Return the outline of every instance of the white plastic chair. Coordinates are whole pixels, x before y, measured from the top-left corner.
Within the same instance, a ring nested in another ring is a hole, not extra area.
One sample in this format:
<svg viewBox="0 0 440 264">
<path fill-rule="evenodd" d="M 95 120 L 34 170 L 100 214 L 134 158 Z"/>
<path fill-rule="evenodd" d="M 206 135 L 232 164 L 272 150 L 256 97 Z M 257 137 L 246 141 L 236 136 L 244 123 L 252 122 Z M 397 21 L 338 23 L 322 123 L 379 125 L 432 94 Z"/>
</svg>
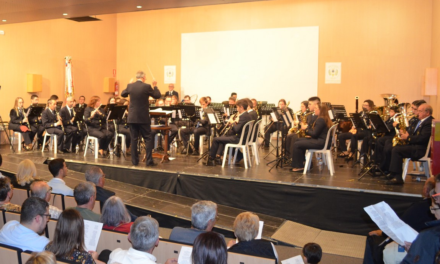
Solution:
<svg viewBox="0 0 440 264">
<path fill-rule="evenodd" d="M 328 149 L 329 144 L 331 144 L 330 139 L 333 138 L 335 132 L 337 127 L 335 123 L 328 131 L 325 144 L 323 149 L 308 149 L 306 152 L 306 162 L 304 168 L 303 174 L 306 174 L 309 169 L 310 171 L 310 166 L 312 162 L 313 154 L 314 153 L 320 153 L 324 156 L 322 158 L 327 161 L 326 163 L 328 168 L 330 172 L 330 175 L 333 176 L 334 172 L 334 166 L 332 154 L 330 149 Z"/>
<path fill-rule="evenodd" d="M 50 134 L 46 131 L 46 132 L 44 136 L 43 143 L 42 152 L 44 152 L 47 139 L 47 137 L 50 137 L 50 144 L 51 144 L 55 154 L 56 152 L 57 154 L 57 136 L 54 134 Z"/>
<path fill-rule="evenodd" d="M 256 133 L 258 132 L 260 124 L 262 120 L 260 118 L 253 126 L 253 127 L 249 142 L 248 143 L 248 147 L 251 147 L 253 155 L 256 165 L 259 165 L 259 156 L 257 142 L 257 138 Z M 254 161 L 250 159 L 250 155 L 249 157 L 250 163 L 251 165 L 253 162 Z M 249 154 L 249 151 L 248 152 Z"/>
<path fill-rule="evenodd" d="M 248 150 L 248 145 L 252 128 L 252 126 L 255 121 L 249 121 L 243 126 L 242 131 L 239 142 L 236 144 L 232 144 L 230 143 L 226 144 L 223 158 L 222 167 L 225 167 L 226 157 L 229 148 L 229 151 L 228 164 L 231 164 L 232 154 L 232 149 L 235 148 L 234 161 L 235 163 L 237 152 L 238 154 L 239 149 L 241 149 L 243 153 L 243 157 L 246 170 L 248 167 L 248 162 L 250 166 L 250 164 L 248 160 L 249 155 Z M 245 140 L 244 136 L 245 132 L 246 131 L 248 132 Z"/>
<path fill-rule="evenodd" d="M 12 136 L 11 142 L 14 142 L 15 138 L 15 135 L 19 136 L 18 137 L 18 151 L 21 151 L 22 149 L 22 141 L 23 141 L 21 132 L 19 132 L 13 131 L 12 135 L 11 138 Z"/>
<path fill-rule="evenodd" d="M 424 169 L 425 173 L 425 176 L 428 178 L 433 176 L 431 170 L 431 165 L 430 167 L 431 162 L 431 158 L 429 158 L 429 154 L 432 146 L 431 145 L 432 138 L 430 138 L 428 143 L 426 152 L 424 156 L 418 160 L 412 162 L 423 162 Z M 403 167 L 402 177 L 404 181 L 408 172 L 409 161 L 411 161 L 411 158 L 408 158 L 404 160 Z"/>
<path fill-rule="evenodd" d="M 114 148 L 116 149 L 117 141 L 118 143 L 118 138 L 121 138 L 121 148 L 122 152 L 126 155 L 126 136 L 123 134 L 121 134 L 117 133 L 116 135 L 116 139 L 114 144 Z"/>
<path fill-rule="evenodd" d="M 85 125 L 87 133 L 86 139 L 85 140 L 86 144 L 84 152 L 84 156 L 85 158 L 88 150 L 88 146 L 90 141 L 94 141 L 94 153 L 95 159 L 98 159 L 99 145 L 99 141 L 97 137 L 94 137 L 89 135 L 87 125 Z"/>
</svg>

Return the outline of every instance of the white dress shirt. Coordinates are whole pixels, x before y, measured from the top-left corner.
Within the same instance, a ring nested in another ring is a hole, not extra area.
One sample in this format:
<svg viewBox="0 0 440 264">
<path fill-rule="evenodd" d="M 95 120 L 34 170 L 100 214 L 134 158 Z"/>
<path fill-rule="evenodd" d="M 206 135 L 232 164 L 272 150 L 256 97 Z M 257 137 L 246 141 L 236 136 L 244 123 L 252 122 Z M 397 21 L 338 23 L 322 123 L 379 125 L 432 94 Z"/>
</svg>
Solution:
<svg viewBox="0 0 440 264">
<path fill-rule="evenodd" d="M 51 188 L 52 186 L 52 193 L 62 194 L 65 195 L 69 196 L 73 196 L 73 189 L 69 187 L 65 184 L 64 180 L 58 178 L 54 178 L 48 182 L 48 184 Z"/>
<path fill-rule="evenodd" d="M 136 250 L 131 247 L 130 248 L 129 250 L 124 250 L 120 248 L 118 248 L 112 251 L 109 258 L 108 264 L 120 263 L 127 264 L 156 264 L 156 257 L 149 253 Z"/>
<path fill-rule="evenodd" d="M 44 251 L 45 247 L 49 243 L 49 239 L 43 235 L 41 236 L 32 230 L 22 225 L 16 220 L 11 220 L 4 225 L 0 232 L 0 243 L 15 247 L 20 248 L 24 251 L 27 250 L 35 252 L 39 252 Z"/>
</svg>

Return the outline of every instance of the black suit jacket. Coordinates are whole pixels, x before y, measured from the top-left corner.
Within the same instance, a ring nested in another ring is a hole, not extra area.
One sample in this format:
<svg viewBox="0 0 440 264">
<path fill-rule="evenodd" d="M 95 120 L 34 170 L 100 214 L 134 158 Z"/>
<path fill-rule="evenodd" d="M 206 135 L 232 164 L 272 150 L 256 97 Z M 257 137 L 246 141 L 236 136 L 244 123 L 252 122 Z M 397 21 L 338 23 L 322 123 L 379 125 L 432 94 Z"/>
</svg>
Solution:
<svg viewBox="0 0 440 264">
<path fill-rule="evenodd" d="M 424 156 L 425 155 L 428 143 L 431 136 L 432 128 L 432 121 L 433 117 L 431 116 L 430 116 L 422 123 L 420 125 L 414 132 L 409 133 L 409 138 L 408 136 L 407 141 L 411 147 L 411 159 L 415 160 L 420 158 Z"/>
<path fill-rule="evenodd" d="M 91 107 L 87 107 L 84 111 L 84 120 L 89 128 L 96 128 L 100 129 L 102 127 L 106 124 L 106 119 L 105 115 L 97 113 L 95 114 L 93 118 L 91 118 L 91 114 L 95 109 Z"/>
<path fill-rule="evenodd" d="M 251 110 L 253 111 L 247 112 L 250 114 L 251 120 L 257 121 L 258 117 L 258 115 L 255 110 Z"/>
<path fill-rule="evenodd" d="M 308 135 L 312 137 L 310 138 L 316 139 L 320 139 L 325 141 L 326 139 L 329 128 L 323 118 L 316 118 L 316 120 L 312 126 L 308 126 L 308 127 L 305 131 L 306 135 Z"/>
<path fill-rule="evenodd" d="M 234 135 L 238 137 L 240 137 L 242 133 L 245 133 L 244 136 L 245 139 L 247 135 L 250 131 L 243 131 L 243 128 L 246 123 L 250 121 L 252 121 L 251 118 L 250 114 L 246 111 L 240 115 L 238 123 L 233 125 L 231 129 L 228 131 L 228 135 Z M 249 130 L 252 128 L 251 126 Z"/>
<path fill-rule="evenodd" d="M 177 100 L 179 100 L 179 95 L 177 91 L 173 90 L 171 95 L 171 91 L 167 91 L 165 94 L 165 96 L 173 96 L 173 95 L 177 96 Z"/>
<path fill-rule="evenodd" d="M 115 194 L 115 192 L 108 190 L 105 189 L 99 186 L 96 186 L 96 200 L 100 201 L 101 210 L 106 200 L 112 196 L 116 195 Z"/>
<path fill-rule="evenodd" d="M 43 111 L 42 116 L 42 123 L 45 129 L 51 128 L 55 128 L 54 123 L 58 122 L 56 114 L 52 113 L 50 109 L 48 108 L 47 108 Z"/>
<path fill-rule="evenodd" d="M 141 124 L 150 124 L 149 107 L 149 95 L 156 99 L 160 98 L 161 96 L 159 89 L 156 87 L 152 88 L 150 84 L 143 83 L 142 81 L 137 81 L 134 83 L 128 84 L 126 89 L 122 91 L 121 96 L 124 97 L 128 97 L 130 94 L 130 103 L 129 110 L 128 123 Z"/>
<path fill-rule="evenodd" d="M 73 117 L 67 107 L 68 106 L 63 106 L 65 107 L 62 107 L 59 114 L 62 119 L 63 126 L 72 126 L 74 125 L 71 121 Z M 72 112 L 75 113 L 75 111 L 72 107 Z"/>
<path fill-rule="evenodd" d="M 15 107 L 13 110 L 12 108 L 9 115 L 10 117 L 10 121 L 8 125 L 9 129 L 16 131 L 20 131 L 20 127 L 21 125 L 25 125 L 27 123 L 23 123 L 22 121 L 24 118 L 24 108 L 20 114 L 17 113 L 17 109 Z"/>
</svg>

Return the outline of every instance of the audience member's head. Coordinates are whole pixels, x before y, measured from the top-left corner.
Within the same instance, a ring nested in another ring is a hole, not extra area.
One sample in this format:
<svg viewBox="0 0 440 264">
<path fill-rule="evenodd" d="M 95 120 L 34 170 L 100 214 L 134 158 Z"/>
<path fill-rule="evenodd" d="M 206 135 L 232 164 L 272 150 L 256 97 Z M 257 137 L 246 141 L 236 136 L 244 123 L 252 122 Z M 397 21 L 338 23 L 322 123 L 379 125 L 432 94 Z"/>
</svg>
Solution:
<svg viewBox="0 0 440 264">
<path fill-rule="evenodd" d="M 206 232 L 197 236 L 194 242 L 192 253 L 192 264 L 227 264 L 227 248 L 224 240 L 218 233 L 214 232 Z"/>
<path fill-rule="evenodd" d="M 322 250 L 319 244 L 313 243 L 307 243 L 303 248 L 302 253 L 304 261 L 304 263 L 309 264 L 316 264 L 320 262 L 322 257 Z"/>
<path fill-rule="evenodd" d="M 436 179 L 432 177 L 431 177 L 427 179 L 422 190 L 422 197 L 427 198 L 431 197 L 430 196 L 430 192 L 435 188 L 436 184 Z"/>
<path fill-rule="evenodd" d="M 31 193 L 31 197 L 36 197 L 40 198 L 49 202 L 50 201 L 52 188 L 49 186 L 47 182 L 43 181 L 35 181 L 31 184 L 30 189 Z"/>
<path fill-rule="evenodd" d="M 46 247 L 47 250 L 53 252 L 57 258 L 68 258 L 73 256 L 75 250 L 82 252 L 85 252 L 84 241 L 84 221 L 82 216 L 77 210 L 73 209 L 65 209 L 61 214 L 58 220 L 55 231 L 53 239 Z"/>
<path fill-rule="evenodd" d="M 25 264 L 57 264 L 57 261 L 55 256 L 52 252 L 48 251 L 43 251 L 41 252 L 36 252 L 32 253 L 30 258 L 27 260 Z"/>
<path fill-rule="evenodd" d="M 106 200 L 102 209 L 101 222 L 105 225 L 111 226 L 115 227 L 120 225 L 121 224 L 128 223 L 132 220 L 125 205 L 121 199 L 122 198 L 120 198 L 116 196 L 112 196 Z"/>
<path fill-rule="evenodd" d="M 191 210 L 191 222 L 193 227 L 200 230 L 211 231 L 215 224 L 217 215 L 217 204 L 213 202 L 209 201 L 200 201 L 192 205 Z"/>
<path fill-rule="evenodd" d="M 430 194 L 431 196 L 431 208 L 430 206 L 431 213 L 435 216 L 437 220 L 440 220 L 440 205 L 439 201 L 440 199 L 440 195 L 433 190 L 432 190 Z"/>
<path fill-rule="evenodd" d="M 26 199 L 23 203 L 21 210 L 20 220 L 20 224 L 30 229 L 39 234 L 41 234 L 45 229 L 47 222 L 50 217 L 49 210 L 49 206 L 48 202 L 42 199 L 35 197 L 31 197 Z"/>
<path fill-rule="evenodd" d="M 54 177 L 61 178 L 61 179 L 67 176 L 67 167 L 65 163 L 65 160 L 60 158 L 58 158 L 49 162 L 48 166 L 49 170 L 53 176 Z"/>
<path fill-rule="evenodd" d="M 96 166 L 93 166 L 86 170 L 85 175 L 86 180 L 95 184 L 95 185 L 100 187 L 104 187 L 105 181 L 105 175 L 101 169 L 102 168 L 100 168 Z"/>
<path fill-rule="evenodd" d="M 4 178 L 0 178 L 0 202 L 6 203 L 10 201 L 12 199 L 13 193 L 13 188 L 10 182 L 10 179 L 6 177 L 2 177 Z"/>
<path fill-rule="evenodd" d="M 239 242 L 244 241 L 250 241 L 254 239 L 255 239 L 258 234 L 259 226 L 259 217 L 255 214 L 248 212 L 243 212 L 238 215 L 235 220 L 233 226 L 234 232 Z"/>
<path fill-rule="evenodd" d="M 90 182 L 80 182 L 74 189 L 74 197 L 76 202 L 78 206 L 87 206 L 90 210 L 93 209 L 94 204 L 96 197 L 96 191 L 95 184 Z"/>
<path fill-rule="evenodd" d="M 147 216 L 143 216 L 137 218 L 131 227 L 129 235 L 129 239 L 131 242 L 133 249 L 140 251 L 151 253 L 155 247 L 159 244 L 159 225 L 157 221 L 153 218 Z"/>
<path fill-rule="evenodd" d="M 22 161 L 21 161 L 18 166 L 18 170 L 16 175 L 17 181 L 19 185 L 24 186 L 31 183 L 35 179 L 36 175 L 36 169 L 35 165 L 31 160 L 27 159 L 26 159 Z"/>
</svg>

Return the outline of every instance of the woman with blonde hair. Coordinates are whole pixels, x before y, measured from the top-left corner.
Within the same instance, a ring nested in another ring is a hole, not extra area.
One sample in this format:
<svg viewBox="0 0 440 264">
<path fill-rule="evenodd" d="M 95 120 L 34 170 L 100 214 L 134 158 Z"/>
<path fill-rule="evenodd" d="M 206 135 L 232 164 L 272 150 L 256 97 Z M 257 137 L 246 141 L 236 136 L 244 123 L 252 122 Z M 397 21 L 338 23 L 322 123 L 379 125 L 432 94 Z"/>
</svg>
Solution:
<svg viewBox="0 0 440 264">
<path fill-rule="evenodd" d="M 36 169 L 35 165 L 31 160 L 27 159 L 26 159 L 22 161 L 21 161 L 18 166 L 18 170 L 16 176 L 16 181 L 13 180 L 12 182 L 15 188 L 24 188 L 29 189 L 31 184 L 36 178 L 37 172 L 36 174 Z"/>
<path fill-rule="evenodd" d="M 41 252 L 36 252 L 32 253 L 31 257 L 27 260 L 25 264 L 55 264 L 57 263 L 55 255 L 52 252 L 48 251 L 43 251 Z"/>
<path fill-rule="evenodd" d="M 10 116 L 10 121 L 8 125 L 9 129 L 15 132 L 20 132 L 25 142 L 24 149 L 28 151 L 32 149 L 32 142 L 33 134 L 30 128 L 29 122 L 27 116 L 27 114 L 24 108 L 24 99 L 18 96 L 15 100 L 14 107 L 10 111 L 9 118 Z M 23 144 L 20 141 L 19 144 Z"/>
</svg>

